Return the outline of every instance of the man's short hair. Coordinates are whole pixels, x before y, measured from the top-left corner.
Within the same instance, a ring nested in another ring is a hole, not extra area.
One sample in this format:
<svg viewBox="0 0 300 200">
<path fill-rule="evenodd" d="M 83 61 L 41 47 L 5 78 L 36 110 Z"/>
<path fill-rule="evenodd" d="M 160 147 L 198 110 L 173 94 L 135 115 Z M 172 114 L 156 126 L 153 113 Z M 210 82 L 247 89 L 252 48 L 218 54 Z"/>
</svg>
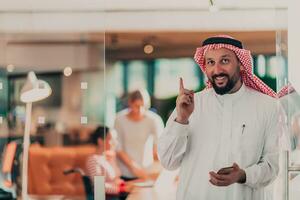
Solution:
<svg viewBox="0 0 300 200">
<path fill-rule="evenodd" d="M 151 102 L 149 92 L 148 94 L 147 90 L 137 90 L 130 92 L 128 96 L 128 102 L 132 102 L 138 100 L 142 100 L 144 103 L 145 108 L 147 109 L 151 108 L 150 107 Z"/>
<path fill-rule="evenodd" d="M 104 126 L 98 126 L 91 135 L 90 138 L 91 142 L 96 145 L 99 143 L 97 142 L 99 138 L 103 140 L 107 137 L 107 133 L 108 135 L 110 131 L 108 127 Z"/>
<path fill-rule="evenodd" d="M 128 97 L 128 101 L 131 102 L 138 100 L 144 100 L 143 96 L 140 90 L 136 90 L 132 92 L 131 92 Z"/>
</svg>

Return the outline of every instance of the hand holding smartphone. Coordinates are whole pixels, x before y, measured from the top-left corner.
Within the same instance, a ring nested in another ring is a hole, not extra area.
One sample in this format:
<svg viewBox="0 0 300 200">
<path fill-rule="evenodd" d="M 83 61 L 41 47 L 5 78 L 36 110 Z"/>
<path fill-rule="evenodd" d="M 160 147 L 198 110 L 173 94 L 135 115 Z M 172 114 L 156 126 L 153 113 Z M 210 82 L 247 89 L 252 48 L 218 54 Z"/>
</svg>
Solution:
<svg viewBox="0 0 300 200">
<path fill-rule="evenodd" d="M 225 168 L 220 168 L 222 169 L 218 170 L 217 174 L 222 174 L 223 175 L 230 174 L 233 170 L 235 168 L 231 167 L 223 167 Z"/>
</svg>

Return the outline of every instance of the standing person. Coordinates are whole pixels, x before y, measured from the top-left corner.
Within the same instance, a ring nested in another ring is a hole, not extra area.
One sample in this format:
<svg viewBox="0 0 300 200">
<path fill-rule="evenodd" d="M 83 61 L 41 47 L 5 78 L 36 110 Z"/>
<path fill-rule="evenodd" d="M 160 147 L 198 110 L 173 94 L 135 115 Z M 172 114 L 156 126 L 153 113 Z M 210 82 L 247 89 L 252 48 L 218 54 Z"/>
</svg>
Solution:
<svg viewBox="0 0 300 200">
<path fill-rule="evenodd" d="M 156 143 L 157 137 L 162 131 L 164 126 L 162 120 L 158 115 L 151 111 L 147 109 L 146 103 L 150 102 L 150 96 L 138 90 L 129 94 L 128 100 L 128 104 L 129 108 L 118 113 L 116 118 L 114 127 L 118 135 L 117 155 L 118 155 L 120 162 L 119 162 L 123 178 L 126 180 L 129 180 L 137 178 L 141 178 L 145 179 L 148 178 L 148 172 L 143 168 L 144 153 L 145 145 L 148 138 L 152 135 L 154 139 L 153 152 L 154 159 L 156 156 Z"/>
<path fill-rule="evenodd" d="M 206 39 L 200 48 L 197 48 L 194 58 L 208 78 L 207 88 L 196 94 L 192 91 L 184 88 L 184 81 L 180 78 L 180 87 L 175 110 L 170 117 L 164 131 L 158 141 L 158 149 L 159 157 L 163 166 L 170 170 L 180 168 L 179 183 L 177 195 L 177 200 L 262 200 L 264 196 L 264 187 L 274 180 L 278 172 L 278 146 L 277 108 L 275 98 L 277 94 L 253 74 L 250 51 L 243 49 L 241 42 L 228 36 L 217 36 Z"/>
</svg>

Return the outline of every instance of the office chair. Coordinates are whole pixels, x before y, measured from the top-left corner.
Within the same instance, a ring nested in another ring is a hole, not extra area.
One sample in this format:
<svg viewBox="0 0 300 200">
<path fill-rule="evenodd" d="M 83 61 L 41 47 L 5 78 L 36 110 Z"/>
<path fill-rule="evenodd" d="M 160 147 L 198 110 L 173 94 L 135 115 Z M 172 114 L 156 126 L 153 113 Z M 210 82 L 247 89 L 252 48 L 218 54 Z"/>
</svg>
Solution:
<svg viewBox="0 0 300 200">
<path fill-rule="evenodd" d="M 94 194 L 93 185 L 91 181 L 90 177 L 85 174 L 82 169 L 78 168 L 74 168 L 74 169 L 65 170 L 63 173 L 66 175 L 73 173 L 77 173 L 81 175 L 84 186 L 85 191 L 86 195 L 86 199 L 89 200 L 94 200 Z M 106 200 L 124 200 L 127 198 L 128 194 L 127 192 L 124 192 L 118 195 L 119 196 L 114 196 L 106 195 Z"/>
<path fill-rule="evenodd" d="M 78 168 L 74 168 L 72 169 L 66 170 L 63 172 L 65 176 L 66 175 L 74 173 L 77 173 L 81 175 L 84 186 L 86 197 L 87 200 L 94 200 L 94 193 L 92 184 L 90 179 L 89 176 L 85 175 L 85 174 L 82 169 Z"/>
</svg>

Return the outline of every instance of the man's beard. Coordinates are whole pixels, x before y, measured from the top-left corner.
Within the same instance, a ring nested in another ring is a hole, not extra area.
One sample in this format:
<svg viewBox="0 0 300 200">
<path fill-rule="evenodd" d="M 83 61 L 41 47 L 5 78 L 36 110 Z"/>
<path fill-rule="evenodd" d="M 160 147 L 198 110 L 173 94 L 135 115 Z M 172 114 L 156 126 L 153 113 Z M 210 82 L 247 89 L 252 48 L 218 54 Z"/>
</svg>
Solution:
<svg viewBox="0 0 300 200">
<path fill-rule="evenodd" d="M 230 78 L 228 74 L 222 73 L 221 73 L 217 75 L 213 75 L 212 77 L 212 81 L 210 78 L 210 82 L 211 82 L 214 89 L 217 94 L 222 95 L 229 93 L 232 90 L 239 80 L 240 76 L 240 72 L 238 69 L 235 74 Z M 227 82 L 225 86 L 223 87 L 218 87 L 216 83 L 215 84 L 215 80 L 217 77 L 221 77 L 223 76 L 227 77 Z"/>
</svg>

